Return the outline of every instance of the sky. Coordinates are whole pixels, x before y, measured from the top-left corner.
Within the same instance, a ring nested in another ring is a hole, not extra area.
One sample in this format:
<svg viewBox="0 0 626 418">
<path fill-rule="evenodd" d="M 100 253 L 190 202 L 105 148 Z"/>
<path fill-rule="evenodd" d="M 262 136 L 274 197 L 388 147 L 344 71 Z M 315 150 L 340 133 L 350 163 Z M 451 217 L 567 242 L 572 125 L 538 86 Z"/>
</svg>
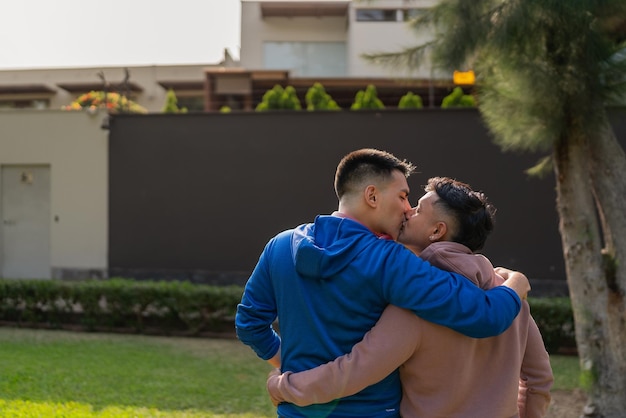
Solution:
<svg viewBox="0 0 626 418">
<path fill-rule="evenodd" d="M 234 58 L 239 59 L 240 39 L 240 0 L 0 0 L 0 69 L 87 67 L 181 64 L 217 64 L 223 59 L 226 48 Z"/>
</svg>

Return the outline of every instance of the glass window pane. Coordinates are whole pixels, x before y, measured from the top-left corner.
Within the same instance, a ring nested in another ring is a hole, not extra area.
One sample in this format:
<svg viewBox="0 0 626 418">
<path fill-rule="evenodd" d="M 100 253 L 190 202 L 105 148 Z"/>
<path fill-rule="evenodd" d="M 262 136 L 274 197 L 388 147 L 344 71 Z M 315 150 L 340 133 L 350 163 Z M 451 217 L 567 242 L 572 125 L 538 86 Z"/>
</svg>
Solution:
<svg viewBox="0 0 626 418">
<path fill-rule="evenodd" d="M 182 96 L 184 97 L 177 97 L 177 105 L 179 109 L 186 108 L 188 112 L 200 112 L 204 111 L 204 97 L 200 96 L 196 97 L 189 96 L 189 97 Z"/>
<path fill-rule="evenodd" d="M 392 21 L 396 21 L 396 9 L 356 9 L 356 20 L 361 22 L 368 21 L 384 21 L 388 22 Z"/>
<path fill-rule="evenodd" d="M 264 45 L 264 69 L 290 70 L 292 76 L 307 77 L 318 77 L 322 76 L 329 77 L 340 77 L 345 76 L 347 71 L 346 56 L 347 56 L 346 45 L 344 42 L 266 42 Z"/>
</svg>

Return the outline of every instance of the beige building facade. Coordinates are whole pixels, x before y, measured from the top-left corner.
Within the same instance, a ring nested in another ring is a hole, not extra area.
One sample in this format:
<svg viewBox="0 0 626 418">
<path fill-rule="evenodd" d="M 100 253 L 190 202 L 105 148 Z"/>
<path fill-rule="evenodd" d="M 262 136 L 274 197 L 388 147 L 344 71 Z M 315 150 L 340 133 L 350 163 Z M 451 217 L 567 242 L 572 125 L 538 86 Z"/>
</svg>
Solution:
<svg viewBox="0 0 626 418">
<path fill-rule="evenodd" d="M 59 277 L 100 277 L 106 275 L 108 246 L 108 131 L 101 129 L 104 113 L 68 112 L 57 110 L 23 110 L 12 112 L 0 112 L 0 230 L 0 278 L 36 278 L 41 279 Z"/>
<path fill-rule="evenodd" d="M 435 4 L 437 0 L 319 0 L 315 1 L 297 0 L 241 0 L 241 66 L 250 70 L 289 70 L 292 77 L 345 77 L 352 78 L 395 77 L 432 78 L 431 70 L 428 65 L 409 74 L 405 69 L 397 69 L 376 65 L 363 58 L 363 54 L 400 51 L 405 48 L 421 44 L 429 39 L 429 32 L 416 30 L 409 25 L 409 21 L 425 9 Z"/>
<path fill-rule="evenodd" d="M 0 110 L 15 109 L 46 109 L 57 110 L 69 104 L 79 96 L 93 90 L 102 90 L 106 87 L 107 91 L 119 92 L 151 112 L 160 112 L 165 105 L 167 92 L 170 88 L 175 91 L 179 107 L 186 107 L 191 111 L 204 111 L 203 91 L 204 73 L 206 69 L 237 66 L 238 62 L 233 60 L 226 51 L 222 63 L 212 64 L 135 66 L 121 67 L 58 68 L 0 70 Z"/>
<path fill-rule="evenodd" d="M 205 80 L 205 111 L 217 111 L 225 106 L 234 110 L 252 111 L 262 99 L 263 94 L 277 84 L 294 87 L 302 103 L 308 89 L 316 82 L 320 82 L 341 108 L 349 109 L 359 91 L 373 84 L 377 89 L 378 96 L 386 107 L 396 107 L 403 95 L 409 92 L 419 95 L 426 107 L 437 107 L 454 86 L 451 72 L 434 72 L 426 55 L 423 66 L 412 69 L 379 65 L 364 58 L 365 54 L 396 52 L 427 42 L 432 35 L 427 29 L 419 30 L 411 26 L 411 21 L 437 2 L 432 0 L 241 0 L 241 41 L 240 68 L 207 69 Z M 225 86 L 236 84 L 236 88 L 230 89 Z"/>
<path fill-rule="evenodd" d="M 165 104 L 167 91 L 171 88 L 175 91 L 179 106 L 192 112 L 215 111 L 225 108 L 247 111 L 254 109 L 266 91 L 276 84 L 294 85 L 301 99 L 314 82 L 321 82 L 343 108 L 349 108 L 356 92 L 374 84 L 386 106 L 395 106 L 402 95 L 410 91 L 419 94 L 427 106 L 435 107 L 452 86 L 452 75 L 445 73 L 435 74 L 428 64 L 409 72 L 406 68 L 377 65 L 365 59 L 364 54 L 398 51 L 428 41 L 429 33 L 411 27 L 409 21 L 438 0 L 241 0 L 241 40 L 240 61 L 235 61 L 226 50 L 222 62 L 192 65 L 29 69 L 0 70 L 0 109 L 60 109 L 88 91 L 105 89 L 123 94 L 152 113 L 161 112 Z"/>
</svg>

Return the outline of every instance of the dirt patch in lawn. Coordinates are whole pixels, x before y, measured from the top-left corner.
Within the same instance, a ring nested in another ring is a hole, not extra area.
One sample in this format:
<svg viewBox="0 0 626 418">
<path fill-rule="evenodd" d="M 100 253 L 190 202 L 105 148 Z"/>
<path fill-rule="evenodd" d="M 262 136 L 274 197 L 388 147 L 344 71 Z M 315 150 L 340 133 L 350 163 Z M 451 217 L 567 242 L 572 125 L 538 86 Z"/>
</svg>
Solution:
<svg viewBox="0 0 626 418">
<path fill-rule="evenodd" d="M 553 391 L 551 392 L 552 400 L 547 413 L 546 418 L 576 418 L 581 416 L 587 400 L 587 395 L 579 389 L 569 391 L 561 390 Z"/>
</svg>

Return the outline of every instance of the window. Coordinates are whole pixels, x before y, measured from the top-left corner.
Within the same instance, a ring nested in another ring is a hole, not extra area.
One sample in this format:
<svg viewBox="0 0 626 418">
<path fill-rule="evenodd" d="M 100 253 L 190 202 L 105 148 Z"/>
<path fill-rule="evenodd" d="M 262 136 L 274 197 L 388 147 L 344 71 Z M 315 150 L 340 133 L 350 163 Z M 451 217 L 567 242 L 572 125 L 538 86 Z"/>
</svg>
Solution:
<svg viewBox="0 0 626 418">
<path fill-rule="evenodd" d="M 342 42 L 264 42 L 264 69 L 289 70 L 292 75 L 300 77 L 341 77 L 346 75 L 347 70 L 346 55 L 347 57 L 346 44 Z"/>
<path fill-rule="evenodd" d="M 204 96 L 182 96 L 177 98 L 177 105 L 179 109 L 186 108 L 188 112 L 200 112 L 204 111 Z"/>
<path fill-rule="evenodd" d="M 49 100 L 42 99 L 28 100 L 4 100 L 0 99 L 0 109 L 36 109 L 40 110 L 49 108 Z"/>
<path fill-rule="evenodd" d="M 397 9 L 356 9 L 356 21 L 363 22 L 392 22 L 397 21 Z"/>
</svg>

